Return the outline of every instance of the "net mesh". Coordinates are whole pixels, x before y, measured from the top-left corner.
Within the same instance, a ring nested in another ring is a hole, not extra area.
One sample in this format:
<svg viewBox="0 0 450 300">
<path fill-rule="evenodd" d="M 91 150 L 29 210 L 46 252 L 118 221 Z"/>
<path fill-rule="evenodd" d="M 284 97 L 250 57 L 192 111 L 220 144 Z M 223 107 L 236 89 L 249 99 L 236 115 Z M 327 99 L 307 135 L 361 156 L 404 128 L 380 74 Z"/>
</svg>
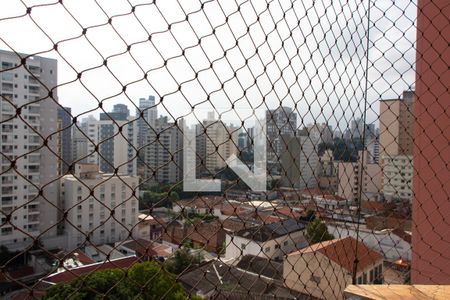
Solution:
<svg viewBox="0 0 450 300">
<path fill-rule="evenodd" d="M 375 1 L 352 0 L 345 3 L 330 0 L 162 1 L 68 1 L 22 0 L 5 2 L 0 10 L 1 156 L 0 292 L 11 299 L 75 299 L 106 298 L 117 299 L 204 298 L 301 299 L 341 299 L 348 284 L 410 284 L 412 274 L 430 283 L 443 284 L 434 274 L 448 274 L 446 266 L 436 264 L 435 256 L 448 261 L 449 234 L 435 228 L 438 223 L 449 225 L 443 200 L 448 199 L 448 163 L 444 145 L 448 145 L 448 103 L 437 100 L 448 94 L 445 58 L 440 44 L 449 28 L 448 8 L 437 0 L 419 6 L 415 0 Z M 420 81 L 423 93 L 433 95 L 427 108 L 415 91 Z M 412 257 L 435 269 L 411 268 Z M 426 164 L 434 166 L 427 173 L 418 167 Z M 412 230 L 419 247 L 411 247 Z M 418 30 L 417 15 L 422 15 L 422 27 Z M 419 49 L 417 40 L 427 41 Z"/>
</svg>

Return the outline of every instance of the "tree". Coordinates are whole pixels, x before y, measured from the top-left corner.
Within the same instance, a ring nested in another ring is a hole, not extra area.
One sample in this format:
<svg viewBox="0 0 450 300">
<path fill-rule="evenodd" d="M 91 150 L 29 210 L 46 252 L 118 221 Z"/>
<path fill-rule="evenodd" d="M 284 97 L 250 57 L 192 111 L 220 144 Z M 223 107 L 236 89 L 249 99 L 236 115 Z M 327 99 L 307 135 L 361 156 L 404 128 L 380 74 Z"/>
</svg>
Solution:
<svg viewBox="0 0 450 300">
<path fill-rule="evenodd" d="M 184 299 L 189 299 L 189 297 L 178 283 L 177 284 L 173 275 L 167 272 L 156 262 L 146 262 L 137 264 L 127 270 L 121 269 L 112 269 L 94 272 L 80 277 L 69 283 L 60 283 L 48 289 L 43 298 L 48 300 L 79 299 L 110 299 L 114 300 L 129 299 L 171 299 L 175 300 Z"/>
<path fill-rule="evenodd" d="M 169 272 L 175 274 L 179 274 L 193 266 L 198 265 L 203 259 L 199 252 L 197 255 L 191 254 L 190 249 L 186 247 L 182 247 L 175 252 L 174 256 L 168 259 L 165 263 L 165 269 Z"/>
<path fill-rule="evenodd" d="M 316 218 L 316 219 L 309 223 L 306 230 L 306 236 L 305 236 L 310 245 L 324 241 L 330 240 L 334 239 L 334 236 L 328 232 L 327 225 L 318 218 Z"/>
</svg>

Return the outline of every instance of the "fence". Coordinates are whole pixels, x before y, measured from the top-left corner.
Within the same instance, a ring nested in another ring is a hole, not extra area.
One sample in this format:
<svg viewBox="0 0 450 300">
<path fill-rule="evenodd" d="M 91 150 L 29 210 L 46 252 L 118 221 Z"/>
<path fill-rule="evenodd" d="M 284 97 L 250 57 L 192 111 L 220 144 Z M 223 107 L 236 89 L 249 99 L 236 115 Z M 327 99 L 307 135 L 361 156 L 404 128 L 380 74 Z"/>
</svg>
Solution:
<svg viewBox="0 0 450 300">
<path fill-rule="evenodd" d="M 1 110 L 0 292 L 8 299 L 85 299 L 101 298 L 122 299 L 247 298 L 344 299 L 344 289 L 350 284 L 448 284 L 448 153 L 448 52 L 445 37 L 449 30 L 449 6 L 443 1 L 388 0 L 314 1 L 260 0 L 206 1 L 28 1 L 3 2 L 0 14 Z"/>
</svg>

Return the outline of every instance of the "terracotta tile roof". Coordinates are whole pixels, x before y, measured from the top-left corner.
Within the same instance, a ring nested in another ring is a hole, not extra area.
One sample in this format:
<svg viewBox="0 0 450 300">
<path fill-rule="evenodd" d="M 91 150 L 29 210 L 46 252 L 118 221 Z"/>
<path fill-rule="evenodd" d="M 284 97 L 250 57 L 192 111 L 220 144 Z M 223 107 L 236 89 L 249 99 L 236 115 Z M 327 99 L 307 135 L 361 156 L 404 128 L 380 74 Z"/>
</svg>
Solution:
<svg viewBox="0 0 450 300">
<path fill-rule="evenodd" d="M 291 208 L 292 207 L 287 207 L 275 208 L 275 212 L 276 214 L 280 214 L 291 218 L 297 219 L 301 217 L 303 215 L 298 211 L 296 211 Z"/>
<path fill-rule="evenodd" d="M 217 205 L 223 203 L 225 200 L 225 198 L 220 196 L 196 196 L 195 198 L 177 201 L 176 204 L 183 208 L 185 207 L 200 208 L 212 209 Z"/>
<path fill-rule="evenodd" d="M 351 237 L 347 237 L 343 238 L 317 243 L 297 251 L 290 253 L 289 256 L 294 255 L 310 253 L 319 252 L 342 267 L 344 269 L 349 272 L 353 272 L 353 265 L 356 257 L 358 259 L 357 272 L 363 270 L 368 266 L 377 263 L 384 258 L 383 256 L 377 252 L 368 248 L 364 243 L 358 241 Z M 357 248 L 357 254 L 355 251 Z"/>
<path fill-rule="evenodd" d="M 386 209 L 385 204 L 381 202 L 373 201 L 362 201 L 361 205 L 361 209 L 368 210 L 376 211 L 380 211 Z"/>
<path fill-rule="evenodd" d="M 154 241 L 151 241 L 143 239 L 139 239 L 135 240 L 132 240 L 121 244 L 125 247 L 134 251 L 141 256 L 161 256 L 166 257 L 170 255 L 171 254 L 170 247 L 161 244 Z"/>
<path fill-rule="evenodd" d="M 188 240 L 190 240 L 196 245 L 204 248 L 205 250 L 213 252 L 217 251 L 218 247 L 225 241 L 225 231 L 220 220 L 214 220 L 210 222 L 204 222 L 198 223 L 194 225 L 189 225 L 179 226 L 175 224 L 175 226 L 169 225 L 163 234 L 162 239 L 169 242 L 181 245 Z"/>
<path fill-rule="evenodd" d="M 85 253 L 79 250 L 75 250 L 66 257 L 73 257 L 75 256 L 77 260 L 83 264 L 84 265 L 95 263 L 96 261 L 87 256 Z"/>
<path fill-rule="evenodd" d="M 284 219 L 277 216 L 265 213 L 257 213 L 254 218 L 257 220 L 261 221 L 263 224 L 263 225 L 270 224 L 282 221 Z"/>
<path fill-rule="evenodd" d="M 129 268 L 134 264 L 138 262 L 138 258 L 134 256 L 130 256 L 126 257 L 103 262 L 87 265 L 57 273 L 52 274 L 42 279 L 43 281 L 53 283 L 65 282 L 69 282 L 77 278 L 82 275 L 97 271 L 118 268 Z"/>
</svg>

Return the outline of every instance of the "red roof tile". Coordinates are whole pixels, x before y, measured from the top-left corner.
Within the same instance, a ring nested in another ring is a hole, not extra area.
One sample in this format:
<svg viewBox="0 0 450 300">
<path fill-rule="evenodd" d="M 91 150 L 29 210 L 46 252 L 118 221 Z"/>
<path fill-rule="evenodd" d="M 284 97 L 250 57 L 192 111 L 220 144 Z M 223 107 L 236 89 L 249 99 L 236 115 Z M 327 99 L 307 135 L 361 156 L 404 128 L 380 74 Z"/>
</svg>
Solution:
<svg viewBox="0 0 450 300">
<path fill-rule="evenodd" d="M 52 274 L 42 279 L 43 281 L 53 283 L 65 282 L 69 282 L 81 276 L 82 275 L 97 271 L 118 268 L 128 268 L 137 262 L 138 262 L 138 258 L 134 256 L 127 256 L 129 257 L 120 258 L 79 267 L 57 273 Z"/>
<path fill-rule="evenodd" d="M 353 272 L 353 265 L 356 257 L 358 259 L 357 272 L 363 270 L 369 265 L 377 263 L 384 258 L 383 256 L 377 252 L 368 248 L 364 243 L 358 241 L 351 237 L 345 237 L 347 238 L 336 239 L 328 241 L 317 243 L 297 251 L 289 254 L 289 256 L 293 255 L 309 253 L 319 252 L 333 261 L 349 272 Z M 355 252 L 357 248 L 357 253 Z"/>
</svg>

